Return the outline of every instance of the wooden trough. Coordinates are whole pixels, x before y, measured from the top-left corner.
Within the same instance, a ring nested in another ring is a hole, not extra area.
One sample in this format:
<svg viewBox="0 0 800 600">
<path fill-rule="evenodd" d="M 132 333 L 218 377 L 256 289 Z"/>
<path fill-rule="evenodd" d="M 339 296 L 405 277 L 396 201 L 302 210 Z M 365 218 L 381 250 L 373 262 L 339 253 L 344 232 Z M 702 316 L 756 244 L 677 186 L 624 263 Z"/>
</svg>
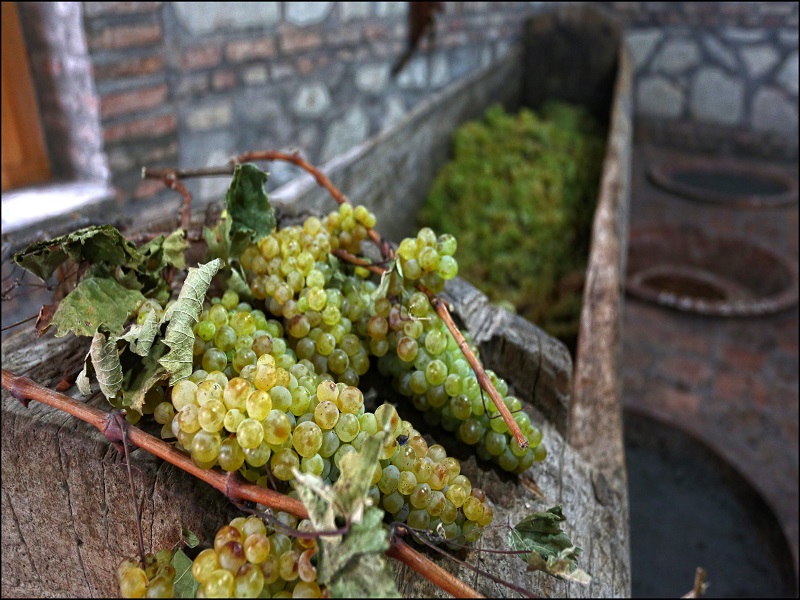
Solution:
<svg viewBox="0 0 800 600">
<path fill-rule="evenodd" d="M 488 529 L 477 547 L 462 554 L 460 558 L 537 595 L 595 597 L 630 596 L 628 505 L 623 448 L 620 377 L 622 298 L 628 201 L 631 136 L 631 69 L 617 26 L 589 6 L 567 6 L 531 20 L 525 27 L 525 43 L 482 71 L 434 96 L 393 128 L 325 165 L 324 170 L 348 197 L 375 210 L 382 235 L 396 241 L 413 229 L 413 217 L 439 167 L 448 159 L 450 134 L 461 122 L 478 116 L 494 101 L 511 109 L 538 105 L 545 97 L 585 103 L 608 124 L 607 149 L 594 219 L 579 340 L 574 363 L 565 346 L 528 321 L 491 306 L 483 294 L 462 280 L 449 281 L 446 293 L 479 347 L 483 364 L 505 378 L 543 431 L 549 457 L 519 477 L 510 477 L 468 455 L 442 432 L 434 434 L 462 463 L 462 471 L 495 502 L 495 527 Z M 136 555 L 136 534 L 127 473 L 116 450 L 93 428 L 35 402 L 26 409 L 4 390 L 2 397 L 2 596 L 101 597 L 119 594 L 114 573 L 121 558 Z M 237 511 L 218 493 L 167 464 L 138 451 L 133 454 L 138 490 L 144 490 L 143 527 L 146 548 L 171 547 L 186 527 L 206 539 Z M 527 571 L 518 556 L 479 552 L 481 548 L 507 548 L 508 524 L 557 504 L 563 505 L 568 536 L 583 549 L 579 565 L 594 578 L 587 587 Z M 3 340 L 2 368 L 52 387 L 83 360 L 88 341 L 46 335 L 38 339 L 28 330 Z M 306 210 L 330 211 L 333 202 L 305 175 L 276 191 L 272 200 L 287 219 Z M 431 553 L 431 558 L 488 597 L 514 596 L 509 589 Z M 404 596 L 439 597 L 443 592 L 396 562 L 399 589 Z M 95 397 L 90 403 L 106 409 L 105 401 Z"/>
</svg>

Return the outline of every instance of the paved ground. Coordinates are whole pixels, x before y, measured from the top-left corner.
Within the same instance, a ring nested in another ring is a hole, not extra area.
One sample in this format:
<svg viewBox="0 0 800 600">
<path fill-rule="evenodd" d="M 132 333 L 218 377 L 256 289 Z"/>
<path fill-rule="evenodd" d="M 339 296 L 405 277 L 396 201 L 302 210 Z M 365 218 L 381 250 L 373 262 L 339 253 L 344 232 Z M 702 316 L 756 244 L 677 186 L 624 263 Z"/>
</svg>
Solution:
<svg viewBox="0 0 800 600">
<path fill-rule="evenodd" d="M 796 570 L 798 556 L 798 306 L 775 315 L 744 319 L 704 317 L 663 308 L 627 297 L 624 313 L 623 349 L 624 405 L 685 429 L 701 438 L 736 468 L 761 492 L 782 524 L 792 550 Z M 646 180 L 646 168 L 651 162 L 671 156 L 668 152 L 641 145 L 634 151 L 630 229 L 643 224 L 694 224 L 711 233 L 745 235 L 798 258 L 798 208 L 737 209 L 686 200 L 663 191 Z"/>
</svg>

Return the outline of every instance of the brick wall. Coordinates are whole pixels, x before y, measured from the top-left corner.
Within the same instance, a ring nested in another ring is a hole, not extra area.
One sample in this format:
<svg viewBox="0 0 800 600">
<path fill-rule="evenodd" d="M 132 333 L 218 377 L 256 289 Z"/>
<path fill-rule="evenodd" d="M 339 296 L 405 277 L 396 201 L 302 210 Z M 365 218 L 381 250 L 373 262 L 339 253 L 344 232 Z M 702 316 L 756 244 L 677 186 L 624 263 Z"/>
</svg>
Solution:
<svg viewBox="0 0 800 600">
<path fill-rule="evenodd" d="M 120 2 L 54 3 L 20 3 L 37 83 L 46 116 L 45 127 L 54 160 L 77 175 L 108 176 L 130 213 L 161 205 L 164 198 L 175 198 L 157 182 L 140 180 L 142 166 L 198 167 L 221 164 L 234 154 L 251 149 L 297 149 L 318 165 L 391 125 L 432 94 L 497 59 L 517 41 L 525 16 L 550 8 L 553 3 L 450 2 L 439 16 L 435 45 L 426 42 L 396 79 L 388 71 L 405 46 L 407 2 L 290 2 L 234 3 Z M 635 63 L 636 132 L 639 138 L 704 150 L 725 149 L 770 156 L 797 157 L 797 136 L 785 134 L 797 130 L 797 2 L 733 3 L 604 3 L 626 27 L 626 39 Z M 203 179 L 189 183 L 198 203 L 219 197 L 228 183 L 223 179 Z M 269 185 L 275 188 L 298 173 L 290 165 L 274 164 Z M 58 144 L 68 123 L 79 123 L 83 136 L 72 134 L 66 150 Z M 78 163 L 92 168 L 73 169 Z"/>
<path fill-rule="evenodd" d="M 261 3 L 256 4 L 147 2 L 83 2 L 83 24 L 94 75 L 104 147 L 114 186 L 128 195 L 131 203 L 147 206 L 165 196 L 161 183 L 140 180 L 142 166 L 199 167 L 224 164 L 232 155 L 252 149 L 296 149 L 319 165 L 391 125 L 433 92 L 493 61 L 517 40 L 523 18 L 543 8 L 533 3 L 448 3 L 439 18 L 434 47 L 426 41 L 398 77 L 390 78 L 389 69 L 405 47 L 407 4 L 400 2 L 344 3 L 327 2 Z M 219 197 L 228 184 L 226 179 L 190 181 L 190 188 L 199 203 Z M 276 188 L 299 173 L 293 166 L 274 164 L 269 185 Z"/>
</svg>

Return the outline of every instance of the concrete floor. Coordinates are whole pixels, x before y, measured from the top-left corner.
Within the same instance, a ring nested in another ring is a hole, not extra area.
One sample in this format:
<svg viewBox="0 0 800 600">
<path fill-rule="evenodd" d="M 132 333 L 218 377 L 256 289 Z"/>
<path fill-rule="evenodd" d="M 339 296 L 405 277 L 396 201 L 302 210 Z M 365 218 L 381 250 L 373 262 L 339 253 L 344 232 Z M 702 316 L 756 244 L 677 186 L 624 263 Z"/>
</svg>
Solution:
<svg viewBox="0 0 800 600">
<path fill-rule="evenodd" d="M 695 435 L 736 468 L 765 499 L 781 524 L 793 556 L 794 570 L 798 571 L 798 306 L 773 315 L 750 318 L 717 318 L 684 313 L 627 297 L 624 310 L 623 349 L 624 407 L 648 415 Z M 639 144 L 633 154 L 630 230 L 644 224 L 693 224 L 712 234 L 738 234 L 764 243 L 798 260 L 798 207 L 758 209 L 735 208 L 688 200 L 661 190 L 649 181 L 645 173 L 650 164 L 679 154 Z M 786 168 L 796 176 L 796 166 Z"/>
</svg>

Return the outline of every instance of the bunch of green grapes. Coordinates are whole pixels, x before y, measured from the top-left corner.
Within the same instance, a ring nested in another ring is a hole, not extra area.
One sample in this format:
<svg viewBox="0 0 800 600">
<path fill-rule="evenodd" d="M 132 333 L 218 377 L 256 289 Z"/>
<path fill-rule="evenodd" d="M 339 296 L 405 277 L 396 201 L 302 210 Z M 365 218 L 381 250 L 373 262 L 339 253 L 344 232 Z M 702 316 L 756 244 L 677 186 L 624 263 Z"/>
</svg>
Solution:
<svg viewBox="0 0 800 600">
<path fill-rule="evenodd" d="M 467 477 L 460 473 L 460 463 L 448 455 L 441 445 L 429 445 L 409 421 L 401 420 L 392 404 L 384 404 L 375 411 L 376 419 L 389 422 L 392 428 L 392 443 L 381 458 L 377 481 L 382 507 L 391 516 L 393 521 L 405 523 L 413 529 L 443 531 L 447 541 L 462 538 L 469 542 L 477 541 L 486 525 L 492 522 L 493 510 L 482 490 L 473 486 Z"/>
<path fill-rule="evenodd" d="M 420 283 L 433 293 L 438 295 L 444 288 L 444 282 L 454 278 L 458 272 L 458 264 L 454 257 L 457 246 L 457 239 L 450 234 L 444 234 L 437 237 L 434 231 L 427 227 L 422 227 L 416 237 L 403 239 L 397 249 L 397 256 L 404 278 L 413 284 Z"/>
<path fill-rule="evenodd" d="M 374 216 L 362 206 L 343 205 L 322 219 L 308 217 L 302 225 L 284 227 L 245 249 L 240 258 L 255 303 L 263 302 L 266 313 L 280 320 L 288 344 L 298 358 L 311 360 L 319 374 L 328 373 L 331 378 L 355 386 L 369 367 L 368 345 L 354 332 L 367 315 L 371 296 L 377 287 L 365 278 L 370 273 L 357 269 L 347 274 L 331 260 L 330 251 L 340 248 L 355 251 L 367 234 L 367 227 L 374 223 Z"/>
<path fill-rule="evenodd" d="M 460 441 L 475 446 L 479 458 L 493 461 L 506 471 L 520 473 L 547 456 L 545 446 L 541 444 L 542 434 L 522 409 L 521 401 L 508 393 L 508 384 L 488 368 L 486 373 L 516 421 L 529 443 L 528 449 L 521 449 L 491 398 L 483 392 L 474 371 L 464 357 L 455 339 L 422 292 L 414 292 L 408 298 L 406 306 L 410 319 L 397 321 L 390 337 L 392 351 L 379 360 L 378 367 L 382 374 L 392 376 L 395 389 L 402 395 L 411 398 L 414 407 L 424 412 L 426 421 L 455 433 Z"/>
<path fill-rule="evenodd" d="M 174 583 L 176 574 L 175 569 L 171 563 L 173 552 L 169 550 L 164 550 L 154 553 L 145 553 L 143 565 L 138 559 L 124 559 L 117 568 L 117 579 L 120 589 L 120 595 L 124 598 L 174 598 Z"/>
<path fill-rule="evenodd" d="M 322 598 L 325 590 L 318 585 L 315 557 L 317 550 L 316 540 L 289 536 L 278 530 L 270 530 L 258 516 L 236 518 L 216 532 L 213 546 L 200 552 L 192 563 L 192 576 L 200 584 L 195 597 L 202 598 L 254 598 L 258 597 L 279 598 Z M 306 531 L 310 530 L 310 521 L 300 521 L 286 513 L 277 513 L 278 519 L 288 527 Z"/>
</svg>

